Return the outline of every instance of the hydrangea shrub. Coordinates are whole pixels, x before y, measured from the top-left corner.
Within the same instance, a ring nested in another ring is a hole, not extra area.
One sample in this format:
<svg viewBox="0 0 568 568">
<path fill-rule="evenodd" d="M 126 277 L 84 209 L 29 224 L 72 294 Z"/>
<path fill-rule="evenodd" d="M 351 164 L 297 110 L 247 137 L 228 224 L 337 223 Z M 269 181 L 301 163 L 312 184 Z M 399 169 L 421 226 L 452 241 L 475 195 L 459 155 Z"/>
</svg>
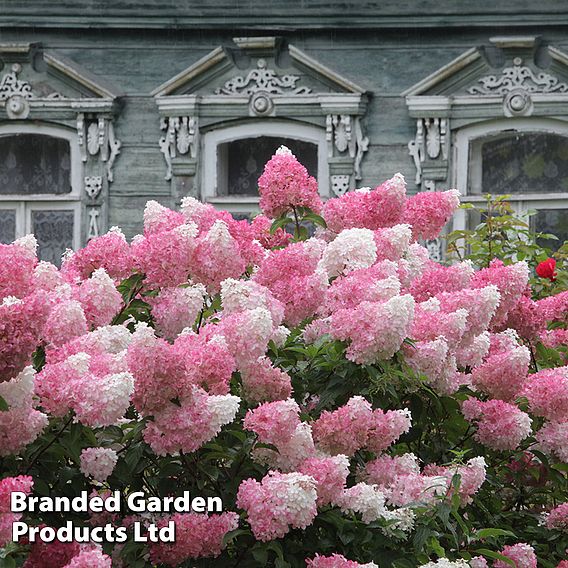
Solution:
<svg viewBox="0 0 568 568">
<path fill-rule="evenodd" d="M 32 235 L 0 247 L 0 567 L 82 568 L 164 566 L 274 568 L 565 568 L 568 543 L 568 355 L 566 347 L 568 298 L 562 252 L 553 264 L 523 236 L 517 254 L 503 238 L 491 248 L 486 235 L 462 234 L 449 238 L 458 257 L 448 266 L 430 260 L 419 240 L 437 237 L 460 204 L 455 190 L 408 196 L 400 173 L 373 189 L 361 189 L 321 203 L 316 182 L 290 152 L 282 148 L 268 163 L 259 181 L 262 215 L 244 222 L 188 197 L 177 212 L 150 201 L 144 211 L 144 232 L 129 243 L 118 228 L 90 241 L 83 249 L 67 254 L 61 268 L 37 260 Z M 12 490 L 40 496 L 75 496 L 86 490 L 92 498 L 141 491 L 155 497 L 190 495 L 221 498 L 225 509 L 219 513 L 90 514 L 36 512 L 23 515 L 9 511 Z M 76 526 L 112 525 L 130 530 L 134 521 L 176 524 L 176 543 L 11 543 L 11 523 L 22 519 L 31 525 L 56 528 L 71 519 Z M 460 253 L 458 237 L 471 248 Z"/>
</svg>

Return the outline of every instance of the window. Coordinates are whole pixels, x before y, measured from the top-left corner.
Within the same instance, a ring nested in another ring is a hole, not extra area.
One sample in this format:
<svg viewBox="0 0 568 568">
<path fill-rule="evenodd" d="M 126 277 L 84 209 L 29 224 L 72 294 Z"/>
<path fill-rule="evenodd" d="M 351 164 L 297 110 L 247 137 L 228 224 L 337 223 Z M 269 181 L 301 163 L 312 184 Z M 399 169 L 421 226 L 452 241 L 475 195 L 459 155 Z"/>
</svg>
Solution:
<svg viewBox="0 0 568 568">
<path fill-rule="evenodd" d="M 327 149 L 324 129 L 283 121 L 264 121 L 260 123 L 248 123 L 212 131 L 204 134 L 203 173 L 203 185 L 202 189 L 205 200 L 239 216 L 248 215 L 258 211 L 258 203 L 259 199 L 257 182 L 264 169 L 264 165 L 281 145 L 288 146 L 312 176 L 316 177 L 322 196 L 329 196 L 329 169 L 327 159 Z"/>
<path fill-rule="evenodd" d="M 40 259 L 59 265 L 66 249 L 78 246 L 80 234 L 79 165 L 78 152 L 74 133 L 66 130 L 42 125 L 10 125 L 0 127 L 0 242 L 8 243 L 28 233 L 34 233 L 38 241 L 38 255 Z"/>
<path fill-rule="evenodd" d="M 551 233 L 559 237 L 558 241 L 542 241 L 547 247 L 556 248 L 568 239 L 568 125 L 545 119 L 511 119 L 487 124 L 480 124 L 460 130 L 456 136 L 457 186 L 464 202 L 483 202 L 483 194 L 509 194 L 512 205 L 517 215 L 523 215 L 532 210 L 537 211 L 530 219 L 532 229 L 538 232 Z M 477 218 L 462 211 L 455 221 L 455 228 L 475 226 Z"/>
</svg>

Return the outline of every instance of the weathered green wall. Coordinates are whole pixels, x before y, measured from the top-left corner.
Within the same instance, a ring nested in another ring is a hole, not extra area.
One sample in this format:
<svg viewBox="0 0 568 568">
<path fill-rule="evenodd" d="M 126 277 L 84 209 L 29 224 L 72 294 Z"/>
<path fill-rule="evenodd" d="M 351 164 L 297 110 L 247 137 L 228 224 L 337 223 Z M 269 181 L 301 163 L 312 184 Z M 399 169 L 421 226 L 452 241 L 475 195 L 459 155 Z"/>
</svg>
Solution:
<svg viewBox="0 0 568 568">
<path fill-rule="evenodd" d="M 371 2 L 174 2 L 170 1 L 116 2 L 86 1 L 77 2 L 23 1 L 0 0 L 0 42 L 40 42 L 45 49 L 52 49 L 68 57 L 97 75 L 110 81 L 124 94 L 122 110 L 116 122 L 116 132 L 123 145 L 115 166 L 115 180 L 111 187 L 109 225 L 121 225 L 129 235 L 138 230 L 143 204 L 151 197 L 173 206 L 169 183 L 164 179 L 165 165 L 158 146 L 160 134 L 158 112 L 150 91 L 193 63 L 216 47 L 230 42 L 234 35 L 280 35 L 319 61 L 373 93 L 364 123 L 371 144 L 363 162 L 364 180 L 358 185 L 372 185 L 399 171 L 404 174 L 412 191 L 415 169 L 406 146 L 414 136 L 415 123 L 409 116 L 401 92 L 472 47 L 487 44 L 490 37 L 498 35 L 541 35 L 547 43 L 568 52 L 568 1 L 527 2 L 479 1 L 475 3 L 451 1 Z"/>
</svg>

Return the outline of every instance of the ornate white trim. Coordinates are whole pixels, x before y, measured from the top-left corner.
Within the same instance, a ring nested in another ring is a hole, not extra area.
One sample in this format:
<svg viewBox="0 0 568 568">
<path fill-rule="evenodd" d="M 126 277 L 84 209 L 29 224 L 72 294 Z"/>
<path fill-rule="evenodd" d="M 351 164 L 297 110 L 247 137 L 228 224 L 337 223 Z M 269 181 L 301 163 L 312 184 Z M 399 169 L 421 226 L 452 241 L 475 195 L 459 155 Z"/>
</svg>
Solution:
<svg viewBox="0 0 568 568">
<path fill-rule="evenodd" d="M 449 139 L 449 119 L 445 118 L 419 118 L 416 122 L 416 133 L 415 138 L 408 143 L 409 154 L 413 159 L 416 169 L 416 174 L 415 181 L 416 185 L 420 185 L 422 181 L 424 163 L 427 158 L 432 161 L 447 161 L 448 157 Z"/>
<path fill-rule="evenodd" d="M 326 116 L 326 138 L 328 145 L 328 157 L 332 159 L 337 152 L 340 155 L 348 152 L 349 156 L 353 159 L 353 168 L 355 180 L 359 180 L 362 178 L 361 171 L 361 162 L 365 152 L 367 151 L 369 143 L 368 137 L 364 136 L 360 118 L 357 116 L 342 114 L 331 114 Z"/>
<path fill-rule="evenodd" d="M 112 182 L 114 178 L 113 165 L 120 151 L 122 144 L 116 137 L 112 120 L 101 116 L 95 119 L 86 119 L 84 113 L 77 114 L 77 123 L 78 143 L 82 161 L 87 163 L 90 155 L 95 159 L 97 155 L 101 161 L 106 164 L 106 176 L 108 181 Z"/>
<path fill-rule="evenodd" d="M 99 220 L 100 214 L 100 208 L 96 207 L 90 207 L 88 211 L 89 218 L 88 220 L 89 226 L 88 224 L 87 241 L 100 236 Z"/>
<path fill-rule="evenodd" d="M 568 92 L 568 84 L 560 82 L 558 78 L 544 72 L 536 73 L 527 66 L 522 65 L 522 59 L 517 57 L 513 61 L 514 66 L 503 68 L 501 75 L 488 75 L 481 78 L 477 81 L 482 85 L 475 85 L 467 89 L 468 94 L 477 95 L 504 95 L 516 89 L 521 89 L 529 93 L 563 93 Z"/>
<path fill-rule="evenodd" d="M 265 59 L 261 58 L 257 60 L 257 69 L 250 70 L 246 76 L 236 76 L 226 81 L 223 87 L 216 89 L 215 94 L 231 95 L 242 94 L 251 95 L 259 92 L 263 92 L 273 94 L 286 94 L 299 95 L 311 93 L 311 89 L 307 87 L 296 87 L 296 83 L 300 80 L 300 76 L 291 74 L 278 76 L 275 70 L 267 67 L 267 63 Z"/>
<path fill-rule="evenodd" d="M 178 155 L 186 155 L 192 158 L 197 158 L 198 138 L 199 134 L 198 121 L 197 117 L 192 117 L 185 116 L 181 117 L 169 117 L 161 119 L 160 128 L 166 132 L 159 140 L 160 150 L 164 156 L 167 168 L 165 179 L 169 181 L 172 177 L 172 159 Z"/>
</svg>

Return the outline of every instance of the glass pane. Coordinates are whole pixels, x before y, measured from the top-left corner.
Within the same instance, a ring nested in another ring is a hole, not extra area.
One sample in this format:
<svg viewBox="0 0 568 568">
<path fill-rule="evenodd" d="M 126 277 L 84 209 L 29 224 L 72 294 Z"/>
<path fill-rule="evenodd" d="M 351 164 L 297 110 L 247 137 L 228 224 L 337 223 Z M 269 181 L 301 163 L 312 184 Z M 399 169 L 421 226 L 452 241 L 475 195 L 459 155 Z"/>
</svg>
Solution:
<svg viewBox="0 0 568 568">
<path fill-rule="evenodd" d="M 482 140 L 472 145 L 471 163 L 475 165 L 475 160 L 480 157 L 481 161 L 481 184 L 473 177 L 472 193 L 513 194 L 517 193 L 568 192 L 568 138 L 556 134 L 508 132 Z"/>
<path fill-rule="evenodd" d="M 226 148 L 219 153 L 220 157 L 226 151 L 228 170 L 228 177 L 226 194 L 240 196 L 258 196 L 258 187 L 257 182 L 264 169 L 266 163 L 281 145 L 286 145 L 305 167 L 312 176 L 317 177 L 317 144 L 287 138 L 273 137 L 258 137 L 238 140 L 225 144 Z"/>
<path fill-rule="evenodd" d="M 8 209 L 0 209 L 0 243 L 7 244 L 11 243 L 15 240 L 16 232 L 16 211 Z"/>
<path fill-rule="evenodd" d="M 32 231 L 35 235 L 38 242 L 38 256 L 40 260 L 48 261 L 60 267 L 62 255 L 67 248 L 72 248 L 73 244 L 74 222 L 74 211 L 70 210 L 36 210 L 31 212 L 32 218 Z"/>
<path fill-rule="evenodd" d="M 69 142 L 63 139 L 43 135 L 27 134 L 12 135 L 0 137 L 0 194 L 18 194 L 22 195 L 37 194 L 64 194 L 71 192 L 70 173 L 71 167 Z"/>
<path fill-rule="evenodd" d="M 545 239 L 539 240 L 540 245 L 557 250 L 564 242 L 568 240 L 568 209 L 549 209 L 545 210 L 540 210 L 532 218 L 533 227 L 536 232 L 547 233 L 553 234 L 558 237 L 559 241 Z"/>
</svg>

